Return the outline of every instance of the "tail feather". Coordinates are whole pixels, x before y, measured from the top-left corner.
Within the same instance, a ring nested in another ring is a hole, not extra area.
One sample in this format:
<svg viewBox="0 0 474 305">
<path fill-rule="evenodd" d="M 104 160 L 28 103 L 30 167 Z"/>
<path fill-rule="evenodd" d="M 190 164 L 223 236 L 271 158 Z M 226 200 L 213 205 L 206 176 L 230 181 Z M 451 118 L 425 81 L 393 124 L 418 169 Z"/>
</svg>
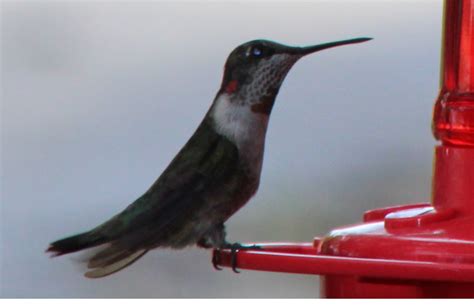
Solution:
<svg viewBox="0 0 474 305">
<path fill-rule="evenodd" d="M 113 251 L 114 247 L 112 246 L 100 252 L 89 260 L 88 268 L 96 268 L 92 270 L 85 273 L 85 276 L 89 278 L 101 278 L 121 270 L 126 267 L 133 263 L 147 253 L 148 250 L 144 249 L 138 250 L 134 252 L 131 252 L 124 250 L 117 252 Z"/>
<path fill-rule="evenodd" d="M 89 278 L 98 278 L 106 276 L 116 272 L 128 266 L 133 263 L 145 254 L 149 250 L 145 249 L 131 250 L 117 242 L 104 237 L 104 236 L 93 230 L 88 232 L 87 232 L 62 239 L 51 243 L 46 252 L 53 252 L 53 256 L 58 256 L 102 245 L 107 244 L 105 249 L 103 248 L 93 255 L 89 260 L 87 268 L 93 269 L 85 273 L 85 276 Z M 92 251 L 96 251 L 94 248 Z"/>
<path fill-rule="evenodd" d="M 49 252 L 53 252 L 53 256 L 58 256 L 97 246 L 109 241 L 106 238 L 98 234 L 93 231 L 89 231 L 84 233 L 65 238 L 51 243 L 49 247 L 46 251 Z"/>
<path fill-rule="evenodd" d="M 87 268 L 97 268 L 112 264 L 134 253 L 135 252 L 121 248 L 116 244 L 110 244 L 107 248 L 103 249 L 99 252 L 94 254 L 89 260 Z"/>
</svg>

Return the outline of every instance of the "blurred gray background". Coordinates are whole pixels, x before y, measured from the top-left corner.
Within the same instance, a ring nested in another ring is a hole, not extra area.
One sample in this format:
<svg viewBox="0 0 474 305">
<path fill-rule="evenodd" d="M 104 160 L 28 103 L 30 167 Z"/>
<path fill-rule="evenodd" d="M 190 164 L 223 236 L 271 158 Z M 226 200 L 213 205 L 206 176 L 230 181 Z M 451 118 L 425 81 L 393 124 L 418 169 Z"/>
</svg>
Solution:
<svg viewBox="0 0 474 305">
<path fill-rule="evenodd" d="M 437 93 L 438 81 L 442 1 L 380 1 L 249 2 L 222 3 L 212 2 L 178 3 L 174 2 L 28 1 L 1 1 L 2 100 L 1 133 L 1 297 L 314 297 L 318 295 L 318 277 L 310 276 L 244 271 L 237 276 L 228 269 L 217 273 L 210 264 L 210 252 L 192 248 L 185 251 L 153 251 L 132 266 L 113 276 L 99 280 L 84 279 L 78 258 L 65 257 L 50 259 L 44 252 L 50 241 L 91 228 L 118 212 L 147 189 L 193 132 L 208 108 L 220 84 L 223 65 L 228 54 L 235 46 L 252 39 L 265 38 L 293 45 L 304 45 L 363 36 L 375 37 L 371 42 L 328 50 L 303 59 L 290 72 L 279 94 L 269 127 L 261 187 L 255 198 L 228 222 L 229 239 L 236 241 L 309 241 L 335 227 L 360 221 L 364 211 L 378 207 L 429 200 L 433 141 L 430 128 L 432 106 Z"/>
</svg>

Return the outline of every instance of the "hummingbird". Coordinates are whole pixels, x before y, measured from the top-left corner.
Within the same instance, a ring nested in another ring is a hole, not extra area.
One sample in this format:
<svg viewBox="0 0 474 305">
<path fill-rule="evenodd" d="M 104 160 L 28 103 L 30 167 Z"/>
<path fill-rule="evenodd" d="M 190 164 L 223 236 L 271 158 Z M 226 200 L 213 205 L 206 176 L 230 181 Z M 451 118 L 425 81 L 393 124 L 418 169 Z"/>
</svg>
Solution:
<svg viewBox="0 0 474 305">
<path fill-rule="evenodd" d="M 236 243 L 229 243 L 226 239 L 225 222 L 252 198 L 258 190 L 264 154 L 265 138 L 270 115 L 277 95 L 284 79 L 291 68 L 299 59 L 309 54 L 329 48 L 368 41 L 372 38 L 362 37 L 303 47 L 288 46 L 268 40 L 253 40 L 236 47 L 226 59 L 221 86 L 204 118 L 192 136 L 149 189 L 121 212 L 102 224 L 86 232 L 52 242 L 47 250 L 57 256 L 99 246 L 105 246 L 88 259 L 86 277 L 97 278 L 112 274 L 130 265 L 152 249 L 159 248 L 181 249 L 193 245 L 208 249 L 234 249 L 246 246 Z"/>
</svg>

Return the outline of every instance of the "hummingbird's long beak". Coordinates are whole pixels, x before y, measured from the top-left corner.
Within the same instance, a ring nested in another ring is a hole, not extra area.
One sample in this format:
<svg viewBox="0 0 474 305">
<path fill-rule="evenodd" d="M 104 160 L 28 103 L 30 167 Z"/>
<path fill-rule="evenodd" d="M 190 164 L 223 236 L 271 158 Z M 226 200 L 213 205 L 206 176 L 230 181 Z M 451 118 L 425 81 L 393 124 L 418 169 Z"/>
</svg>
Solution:
<svg viewBox="0 0 474 305">
<path fill-rule="evenodd" d="M 291 53 L 303 56 L 306 55 L 319 51 L 330 48 L 344 45 L 351 44 L 359 43 L 371 40 L 373 38 L 361 37 L 357 38 L 332 42 L 317 45 L 305 47 L 294 48 Z"/>
</svg>

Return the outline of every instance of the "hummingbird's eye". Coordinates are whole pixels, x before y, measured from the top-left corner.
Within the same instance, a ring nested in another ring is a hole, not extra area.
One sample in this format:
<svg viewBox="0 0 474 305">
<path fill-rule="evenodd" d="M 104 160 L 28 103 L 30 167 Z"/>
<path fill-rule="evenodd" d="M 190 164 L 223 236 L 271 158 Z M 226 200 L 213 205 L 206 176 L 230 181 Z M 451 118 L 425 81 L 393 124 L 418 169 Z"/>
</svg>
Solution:
<svg viewBox="0 0 474 305">
<path fill-rule="evenodd" d="M 256 57 L 260 57 L 261 56 L 263 52 L 261 51 L 263 50 L 258 47 L 254 47 L 251 52 L 252 52 L 252 55 Z"/>
<path fill-rule="evenodd" d="M 248 48 L 245 53 L 246 57 L 251 57 L 258 58 L 263 56 L 263 50 L 262 48 L 257 46 L 253 46 L 253 47 Z"/>
</svg>

